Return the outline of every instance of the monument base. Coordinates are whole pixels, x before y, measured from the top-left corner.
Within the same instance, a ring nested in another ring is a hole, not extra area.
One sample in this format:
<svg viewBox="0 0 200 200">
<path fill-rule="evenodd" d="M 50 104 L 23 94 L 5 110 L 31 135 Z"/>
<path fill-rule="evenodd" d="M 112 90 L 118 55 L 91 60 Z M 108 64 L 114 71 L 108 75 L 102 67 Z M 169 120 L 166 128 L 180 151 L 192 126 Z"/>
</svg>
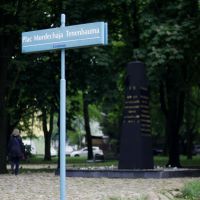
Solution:
<svg viewBox="0 0 200 200">
<path fill-rule="evenodd" d="M 128 179 L 141 178 L 145 179 L 152 178 L 156 179 L 167 178 L 174 178 L 193 177 L 199 177 L 200 175 L 200 169 L 188 169 L 168 168 L 164 168 L 162 169 L 158 169 L 138 170 L 121 170 L 113 169 L 100 170 L 96 169 L 92 170 L 69 169 L 66 172 L 66 176 L 69 177 L 73 177 L 92 178 L 124 178 Z M 55 174 L 59 176 L 59 172 Z"/>
<path fill-rule="evenodd" d="M 123 145 L 122 151 L 120 152 L 118 169 L 153 169 L 153 157 L 152 144 L 152 140 L 151 135 L 137 134 L 136 134 L 135 135 L 133 131 L 131 135 L 130 133 L 128 138 L 124 135 L 121 139 L 121 148 Z M 124 133 L 129 132 L 130 132 L 131 129 L 132 128 L 126 125 L 124 128 Z M 137 133 L 136 127 L 134 127 L 134 128 L 136 132 L 134 132 Z"/>
</svg>

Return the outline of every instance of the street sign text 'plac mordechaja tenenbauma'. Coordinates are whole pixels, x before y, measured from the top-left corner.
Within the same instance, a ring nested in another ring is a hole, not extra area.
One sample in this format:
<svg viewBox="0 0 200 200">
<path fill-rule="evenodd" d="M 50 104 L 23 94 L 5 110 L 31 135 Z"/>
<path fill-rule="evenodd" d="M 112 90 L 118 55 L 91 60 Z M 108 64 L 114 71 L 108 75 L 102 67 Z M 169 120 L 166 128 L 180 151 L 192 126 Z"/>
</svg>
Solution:
<svg viewBox="0 0 200 200">
<path fill-rule="evenodd" d="M 24 32 L 22 34 L 22 52 L 24 53 L 45 51 L 61 49 L 75 48 L 80 47 L 98 45 L 106 45 L 107 43 L 107 23 L 101 22 L 94 22 L 96 23 L 91 23 L 69 26 L 46 29 L 36 31 Z"/>
</svg>

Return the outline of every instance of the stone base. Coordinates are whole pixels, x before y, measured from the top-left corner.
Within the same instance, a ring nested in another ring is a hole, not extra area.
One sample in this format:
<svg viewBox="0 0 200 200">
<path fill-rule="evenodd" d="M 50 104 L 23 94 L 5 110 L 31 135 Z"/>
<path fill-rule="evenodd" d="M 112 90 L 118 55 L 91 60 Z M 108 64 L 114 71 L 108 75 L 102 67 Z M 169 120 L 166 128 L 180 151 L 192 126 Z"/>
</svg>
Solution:
<svg viewBox="0 0 200 200">
<path fill-rule="evenodd" d="M 129 134 L 129 137 L 123 137 L 121 143 L 121 148 L 119 159 L 119 164 L 118 168 L 121 169 L 153 169 L 153 155 L 152 144 L 152 140 L 150 135 L 139 135 L 137 129 L 136 132 L 132 132 L 132 134 Z M 125 127 L 125 128 L 130 129 L 129 127 Z"/>
<path fill-rule="evenodd" d="M 109 178 L 153 178 L 157 179 L 164 178 L 171 178 L 190 177 L 200 177 L 200 169 L 179 169 L 175 168 L 170 169 L 166 168 L 168 169 L 163 169 L 159 170 L 155 169 L 155 170 L 150 169 L 148 170 L 84 170 L 74 169 L 70 169 L 66 171 L 66 176 L 69 177 L 76 177 L 95 178 L 100 178 L 104 177 Z M 59 172 L 57 171 L 56 175 L 59 175 Z"/>
</svg>

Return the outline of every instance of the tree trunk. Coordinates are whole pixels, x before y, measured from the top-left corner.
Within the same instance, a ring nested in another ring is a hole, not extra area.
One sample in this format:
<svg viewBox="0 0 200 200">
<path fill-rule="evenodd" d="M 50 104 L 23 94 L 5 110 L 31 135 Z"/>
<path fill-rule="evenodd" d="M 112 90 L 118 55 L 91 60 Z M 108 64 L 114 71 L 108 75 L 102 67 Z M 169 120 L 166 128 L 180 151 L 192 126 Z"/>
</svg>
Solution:
<svg viewBox="0 0 200 200">
<path fill-rule="evenodd" d="M 165 166 L 172 167 L 181 167 L 179 155 L 180 155 L 179 149 L 180 149 L 179 141 L 180 141 L 179 133 L 183 118 L 184 110 L 185 93 L 182 88 L 181 86 L 182 82 L 181 81 L 177 81 L 177 75 L 176 77 L 177 72 L 176 68 L 170 67 L 172 66 L 167 66 L 167 71 L 165 79 L 164 78 L 165 81 L 160 83 L 160 96 L 161 108 L 164 114 L 165 118 L 165 124 L 166 140 L 168 148 L 169 158 L 168 162 Z M 182 71 L 183 74 L 185 71 L 185 67 Z"/>
<path fill-rule="evenodd" d="M 198 106 L 194 111 L 194 108 L 191 103 L 192 95 L 190 90 L 187 91 L 187 96 L 185 101 L 185 119 L 186 137 L 186 154 L 188 159 L 192 159 L 193 144 L 194 136 L 194 132 L 196 123 L 197 123 L 196 119 L 198 119 L 198 115 L 199 111 Z M 195 115 L 192 115 L 192 113 L 195 113 Z"/>
<path fill-rule="evenodd" d="M 45 151 L 44 160 L 51 160 L 51 150 L 50 152 L 51 146 L 51 134 L 48 132 L 47 131 L 44 135 L 45 145 Z"/>
<path fill-rule="evenodd" d="M 131 8 L 132 8 L 131 12 L 133 27 L 133 46 L 135 49 L 140 47 L 140 37 L 139 22 L 139 8 L 138 1 L 136 0 L 132 0 L 131 3 Z M 137 60 L 137 55 L 135 55 L 136 57 Z"/>
<path fill-rule="evenodd" d="M 168 112 L 166 121 L 167 123 L 167 129 L 166 131 L 168 136 L 169 142 L 169 159 L 167 165 L 167 166 L 174 167 L 181 167 L 179 155 L 180 155 L 179 148 L 180 148 L 179 141 L 180 141 L 179 132 L 181 125 L 183 117 L 184 105 L 184 93 L 178 91 L 173 88 L 173 91 L 170 92 L 168 89 Z"/>
<path fill-rule="evenodd" d="M 180 163 L 179 154 L 179 136 L 177 128 L 176 119 L 174 118 L 170 118 L 170 115 L 169 118 L 167 120 L 167 133 L 169 140 L 169 158 L 168 162 L 166 166 L 171 167 L 181 167 Z"/>
<path fill-rule="evenodd" d="M 2 99 L 0 99 L 0 129 L 1 130 L 0 133 L 0 174 L 1 174 L 7 173 L 7 167 L 6 169 L 7 162 L 6 158 L 7 154 L 7 138 L 6 121 L 6 116 L 5 107 L 2 103 Z"/>
<path fill-rule="evenodd" d="M 7 52 L 9 48 L 6 50 L 3 49 L 6 48 L 5 42 L 4 40 L 8 39 L 2 36 L 0 38 L 0 174 L 6 173 L 7 171 L 6 167 L 7 145 L 7 122 L 6 99 L 6 89 L 7 71 L 9 63 L 9 59 L 10 52 Z"/>
<path fill-rule="evenodd" d="M 193 149 L 193 140 L 194 138 L 193 137 L 194 133 L 193 135 L 193 131 L 194 130 L 190 129 L 191 130 L 187 129 L 187 134 L 186 138 L 187 138 L 186 154 L 188 159 L 192 159 L 193 151 L 192 153 Z"/>
<path fill-rule="evenodd" d="M 47 119 L 48 117 L 45 109 L 46 108 L 42 109 L 43 126 L 44 137 L 45 143 L 45 151 L 44 160 L 51 160 L 51 137 L 53 129 L 53 122 L 54 114 L 53 109 L 51 109 L 50 114 L 49 127 L 50 127 L 48 132 L 47 123 Z"/>
<path fill-rule="evenodd" d="M 160 100 L 160 106 L 163 113 L 165 117 L 165 138 L 164 151 L 164 155 L 167 156 L 168 152 L 168 148 L 169 138 L 167 134 L 168 133 L 167 128 L 167 119 L 166 121 L 168 113 L 166 102 L 166 95 L 164 83 L 161 80 L 160 82 L 159 88 Z"/>
<path fill-rule="evenodd" d="M 89 117 L 88 102 L 87 98 L 85 93 L 83 93 L 83 109 L 84 121 L 84 125 L 86 133 L 86 138 L 88 150 L 88 160 L 92 160 L 93 158 L 92 142 L 92 139 L 90 127 L 89 121 L 90 123 Z"/>
</svg>

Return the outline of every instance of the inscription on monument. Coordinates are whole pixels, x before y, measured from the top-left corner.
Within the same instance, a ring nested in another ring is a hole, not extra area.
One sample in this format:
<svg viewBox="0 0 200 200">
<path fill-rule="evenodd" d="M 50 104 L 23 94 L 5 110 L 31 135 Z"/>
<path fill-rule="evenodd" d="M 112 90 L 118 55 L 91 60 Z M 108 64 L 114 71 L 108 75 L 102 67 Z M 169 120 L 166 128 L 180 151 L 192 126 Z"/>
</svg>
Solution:
<svg viewBox="0 0 200 200">
<path fill-rule="evenodd" d="M 149 111 L 149 97 L 148 88 L 144 87 L 129 86 L 127 89 L 125 100 L 124 112 L 123 123 L 134 124 L 140 124 L 141 128 L 141 132 L 144 134 L 150 134 L 151 130 L 150 116 Z"/>
</svg>

